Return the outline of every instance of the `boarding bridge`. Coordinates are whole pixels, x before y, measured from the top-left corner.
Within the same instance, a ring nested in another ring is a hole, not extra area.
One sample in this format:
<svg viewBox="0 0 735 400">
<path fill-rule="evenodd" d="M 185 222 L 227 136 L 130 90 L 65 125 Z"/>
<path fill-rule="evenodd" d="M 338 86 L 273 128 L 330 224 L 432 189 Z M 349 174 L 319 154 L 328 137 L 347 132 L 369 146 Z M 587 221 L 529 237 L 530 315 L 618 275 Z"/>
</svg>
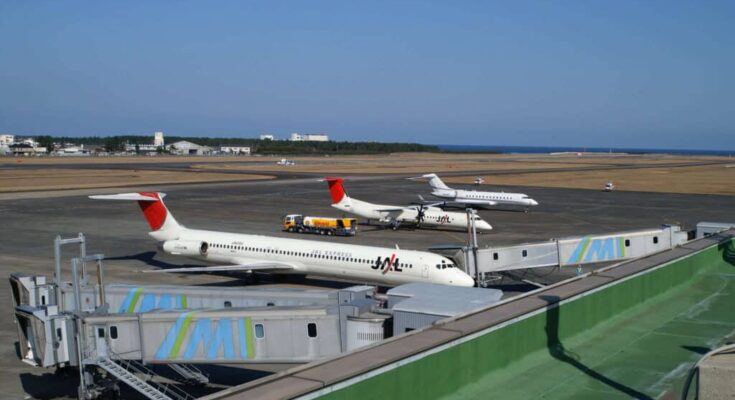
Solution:
<svg viewBox="0 0 735 400">
<path fill-rule="evenodd" d="M 688 234 L 675 225 L 663 225 L 657 229 L 643 230 L 596 235 L 591 235 L 554 239 L 544 242 L 505 246 L 478 248 L 476 244 L 476 237 L 469 239 L 474 245 L 458 247 L 452 246 L 443 246 L 429 249 L 452 257 L 463 269 L 481 284 L 486 283 L 499 272 L 515 270 L 555 266 L 577 266 L 594 263 L 619 261 L 643 257 L 679 246 L 688 240 Z"/>
<path fill-rule="evenodd" d="M 22 361 L 37 367 L 76 367 L 80 373 L 80 398 L 95 398 L 117 390 L 116 381 L 122 381 L 150 399 L 189 399 L 188 395 L 174 387 L 156 384 L 152 379 L 155 375 L 146 364 L 167 364 L 183 381 L 205 383 L 209 379 L 190 363 L 204 364 L 281 363 L 303 363 L 331 356 L 382 340 L 385 318 L 365 317 L 379 303 L 372 298 L 375 287 L 359 286 L 339 290 L 194 287 L 190 286 L 105 284 L 101 255 L 82 256 L 85 248 L 80 245 L 80 257 L 72 258 L 72 282 L 62 281 L 60 262 L 57 262 L 52 282 L 43 276 L 12 274 L 10 280 Z M 81 235 L 69 243 L 84 243 Z M 371 333 L 369 341 L 359 339 Z M 97 274 L 90 273 L 94 264 Z"/>
</svg>

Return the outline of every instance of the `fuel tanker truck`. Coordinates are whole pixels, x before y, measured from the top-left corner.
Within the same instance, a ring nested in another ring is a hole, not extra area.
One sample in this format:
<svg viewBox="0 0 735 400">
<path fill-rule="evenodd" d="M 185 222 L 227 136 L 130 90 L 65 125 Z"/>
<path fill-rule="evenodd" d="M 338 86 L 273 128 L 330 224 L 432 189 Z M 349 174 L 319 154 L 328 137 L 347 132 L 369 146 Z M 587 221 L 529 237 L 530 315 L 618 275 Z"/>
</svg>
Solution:
<svg viewBox="0 0 735 400">
<path fill-rule="evenodd" d="M 353 236 L 357 233 L 357 221 L 353 218 L 332 218 L 305 216 L 298 214 L 292 214 L 284 217 L 283 224 L 283 230 L 290 232 L 307 233 L 314 233 L 324 235 Z"/>
</svg>

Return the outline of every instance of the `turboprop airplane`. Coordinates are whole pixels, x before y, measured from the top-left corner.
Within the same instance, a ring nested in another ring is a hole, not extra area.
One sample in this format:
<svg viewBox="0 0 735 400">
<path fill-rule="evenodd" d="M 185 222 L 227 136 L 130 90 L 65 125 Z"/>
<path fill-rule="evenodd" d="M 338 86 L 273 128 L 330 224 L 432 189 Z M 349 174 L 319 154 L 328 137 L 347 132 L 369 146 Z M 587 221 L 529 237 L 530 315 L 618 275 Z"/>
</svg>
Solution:
<svg viewBox="0 0 735 400">
<path fill-rule="evenodd" d="M 166 253 L 224 265 L 154 270 L 148 272 L 224 272 L 243 271 L 311 275 L 357 282 L 368 282 L 391 286 L 413 282 L 424 282 L 469 287 L 474 286 L 474 280 L 447 258 L 428 252 L 356 245 L 258 235 L 220 232 L 187 228 L 177 222 L 163 202 L 164 193 L 154 192 L 88 196 L 93 199 L 137 201 L 151 229 L 149 235 L 161 243 L 160 248 Z"/>
<path fill-rule="evenodd" d="M 429 183 L 433 189 L 432 194 L 433 196 L 445 199 L 458 204 L 470 206 L 486 206 L 511 205 L 522 206 L 526 208 L 538 205 L 537 201 L 529 197 L 525 194 L 519 193 L 492 192 L 484 191 L 454 189 L 449 187 L 435 174 L 432 173 L 409 179 L 414 180 L 429 179 Z"/>
<path fill-rule="evenodd" d="M 343 211 L 369 219 L 375 219 L 390 226 L 395 230 L 402 224 L 407 223 L 418 227 L 431 226 L 445 226 L 463 229 L 467 229 L 467 214 L 460 212 L 447 212 L 438 207 L 427 204 L 407 206 L 403 207 L 397 206 L 375 204 L 351 198 L 347 195 L 343 187 L 343 178 L 328 177 L 324 179 L 328 184 L 332 200 L 332 206 Z M 491 225 L 474 214 L 475 228 L 480 231 L 488 231 L 492 229 Z"/>
</svg>

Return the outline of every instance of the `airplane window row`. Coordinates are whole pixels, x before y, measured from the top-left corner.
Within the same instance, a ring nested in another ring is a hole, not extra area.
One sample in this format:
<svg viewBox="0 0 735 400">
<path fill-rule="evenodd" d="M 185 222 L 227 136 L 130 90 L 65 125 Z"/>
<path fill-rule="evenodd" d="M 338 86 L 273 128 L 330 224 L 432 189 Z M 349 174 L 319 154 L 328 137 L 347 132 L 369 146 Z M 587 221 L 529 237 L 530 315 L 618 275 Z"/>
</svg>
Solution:
<svg viewBox="0 0 735 400">
<path fill-rule="evenodd" d="M 334 256 L 300 252 L 279 250 L 267 249 L 251 247 L 220 244 L 216 243 L 209 245 L 214 248 L 221 248 L 233 250 L 237 250 L 273 254 L 278 254 L 292 256 L 304 257 L 352 262 L 366 264 L 372 264 L 373 260 L 366 259 Z M 403 263 L 399 263 L 398 266 L 402 268 L 412 268 L 413 264 Z"/>
</svg>

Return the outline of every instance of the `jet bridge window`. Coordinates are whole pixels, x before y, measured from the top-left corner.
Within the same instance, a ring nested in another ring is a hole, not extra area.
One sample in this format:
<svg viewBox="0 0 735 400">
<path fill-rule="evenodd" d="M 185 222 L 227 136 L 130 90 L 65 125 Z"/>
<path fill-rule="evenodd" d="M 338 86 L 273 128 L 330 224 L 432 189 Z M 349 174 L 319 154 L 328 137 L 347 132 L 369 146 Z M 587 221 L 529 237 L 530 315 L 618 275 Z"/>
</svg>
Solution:
<svg viewBox="0 0 735 400">
<path fill-rule="evenodd" d="M 115 325 L 111 326 L 110 327 L 110 338 L 113 339 L 117 339 L 118 337 L 118 330 L 117 326 L 113 326 Z"/>
<path fill-rule="evenodd" d="M 264 337 L 264 326 L 261 324 L 255 324 L 255 337 L 259 339 L 265 338 Z"/>
<path fill-rule="evenodd" d="M 630 241 L 631 240 L 627 239 L 625 241 L 625 247 L 630 247 Z"/>
<path fill-rule="evenodd" d="M 494 252 L 493 255 L 493 260 L 498 260 L 499 258 L 499 256 L 497 252 Z"/>
<path fill-rule="evenodd" d="M 522 253 L 522 257 L 527 257 L 527 250 L 523 250 Z"/>
<path fill-rule="evenodd" d="M 654 244 L 658 244 L 658 237 L 656 236 L 653 237 L 653 242 Z"/>
<path fill-rule="evenodd" d="M 315 323 L 308 323 L 307 328 L 308 337 L 312 338 L 316 338 L 317 336 L 317 327 Z"/>
</svg>

